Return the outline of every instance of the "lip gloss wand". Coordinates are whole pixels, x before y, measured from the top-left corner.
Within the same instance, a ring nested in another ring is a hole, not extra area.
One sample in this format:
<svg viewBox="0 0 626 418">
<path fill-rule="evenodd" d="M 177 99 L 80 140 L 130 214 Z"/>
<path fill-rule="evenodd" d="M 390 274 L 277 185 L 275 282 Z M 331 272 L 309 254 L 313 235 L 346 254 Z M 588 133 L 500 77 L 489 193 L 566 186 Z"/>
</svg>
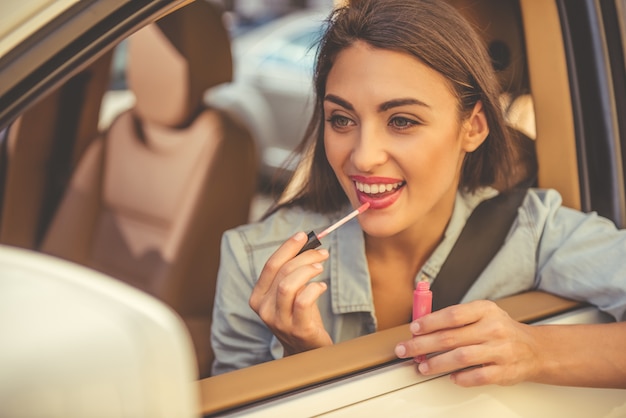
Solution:
<svg viewBox="0 0 626 418">
<path fill-rule="evenodd" d="M 314 231 L 309 232 L 307 242 L 303 247 L 298 253 L 298 255 L 307 250 L 311 249 L 315 249 L 321 245 L 320 239 L 321 239 L 353 218 L 367 210 L 371 204 L 368 201 L 358 208 L 347 215 L 346 216 L 327 228 L 323 231 L 317 235 Z"/>
</svg>

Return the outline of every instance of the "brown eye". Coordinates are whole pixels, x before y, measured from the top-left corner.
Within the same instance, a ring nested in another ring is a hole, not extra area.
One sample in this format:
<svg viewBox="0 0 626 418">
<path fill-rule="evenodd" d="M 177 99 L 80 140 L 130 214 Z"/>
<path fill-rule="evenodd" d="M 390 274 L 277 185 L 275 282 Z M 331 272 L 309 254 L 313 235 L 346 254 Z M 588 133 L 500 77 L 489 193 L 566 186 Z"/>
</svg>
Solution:
<svg viewBox="0 0 626 418">
<path fill-rule="evenodd" d="M 344 128 L 350 126 L 352 121 L 348 118 L 344 116 L 338 115 L 334 115 L 327 119 L 327 120 L 333 127 L 338 128 Z"/>
<path fill-rule="evenodd" d="M 403 117 L 395 117 L 390 120 L 389 125 L 393 127 L 401 130 L 411 128 L 411 127 L 419 125 L 420 124 L 416 121 Z"/>
</svg>

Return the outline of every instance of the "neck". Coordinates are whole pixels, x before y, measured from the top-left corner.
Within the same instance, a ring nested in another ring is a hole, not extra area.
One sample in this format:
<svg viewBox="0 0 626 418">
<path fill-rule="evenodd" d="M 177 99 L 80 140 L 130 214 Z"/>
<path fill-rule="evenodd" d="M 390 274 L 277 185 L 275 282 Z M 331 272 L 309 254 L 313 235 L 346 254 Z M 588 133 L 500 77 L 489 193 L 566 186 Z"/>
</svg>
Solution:
<svg viewBox="0 0 626 418">
<path fill-rule="evenodd" d="M 374 260 L 399 263 L 410 271 L 414 272 L 413 277 L 417 274 L 442 240 L 453 210 L 455 194 L 451 199 L 435 207 L 419 222 L 393 236 L 381 237 L 365 236 L 365 243 L 368 260 Z"/>
</svg>

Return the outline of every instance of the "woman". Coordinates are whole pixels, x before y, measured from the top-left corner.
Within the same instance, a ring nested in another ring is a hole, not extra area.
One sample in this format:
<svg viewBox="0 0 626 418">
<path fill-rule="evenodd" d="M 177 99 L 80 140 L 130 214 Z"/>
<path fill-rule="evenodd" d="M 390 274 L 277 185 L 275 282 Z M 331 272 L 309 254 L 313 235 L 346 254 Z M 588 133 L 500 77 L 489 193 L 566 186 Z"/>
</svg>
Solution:
<svg viewBox="0 0 626 418">
<path fill-rule="evenodd" d="M 316 110 L 301 150 L 305 156 L 298 171 L 309 170 L 304 182 L 291 184 L 292 196 L 260 223 L 241 227 L 224 235 L 212 336 L 216 359 L 213 370 L 215 374 L 334 343 L 410 321 L 413 289 L 418 280 L 434 281 L 472 210 L 482 201 L 499 193 L 489 185 L 506 183 L 511 162 L 511 141 L 498 104 L 498 89 L 487 53 L 471 27 L 453 8 L 438 0 L 362 0 L 333 12 L 320 46 L 315 76 Z M 419 372 L 429 374 L 460 370 L 450 375 L 458 385 L 509 384 L 527 380 L 566 385 L 626 386 L 626 357 L 620 354 L 626 341 L 625 323 L 588 326 L 533 327 L 515 322 L 489 300 L 535 288 L 592 303 L 623 321 L 626 307 L 626 267 L 620 260 L 626 246 L 626 235 L 607 220 L 564 208 L 556 191 L 530 189 L 505 244 L 458 305 L 448 307 L 410 323 L 414 338 L 396 345 L 398 357 L 420 359 Z M 319 231 L 363 203 L 370 203 L 369 209 L 325 238 L 325 247 L 298 253 L 308 239 L 303 231 Z M 607 340 L 602 360 L 595 355 L 596 348 L 589 341 Z M 425 360 L 427 353 L 441 353 Z"/>
</svg>

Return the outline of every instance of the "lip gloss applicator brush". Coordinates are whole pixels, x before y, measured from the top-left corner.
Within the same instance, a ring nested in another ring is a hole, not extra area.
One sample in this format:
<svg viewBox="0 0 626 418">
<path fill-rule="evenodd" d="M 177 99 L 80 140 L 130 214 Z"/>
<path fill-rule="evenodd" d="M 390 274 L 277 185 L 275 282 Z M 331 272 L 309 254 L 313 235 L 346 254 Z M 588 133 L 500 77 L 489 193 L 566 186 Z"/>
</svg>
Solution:
<svg viewBox="0 0 626 418">
<path fill-rule="evenodd" d="M 358 208 L 341 219 L 317 235 L 314 231 L 309 232 L 307 242 L 303 247 L 298 253 L 298 255 L 307 250 L 311 249 L 315 249 L 321 245 L 320 239 L 321 239 L 353 218 L 362 213 L 369 208 L 370 204 L 368 201 Z"/>
</svg>

